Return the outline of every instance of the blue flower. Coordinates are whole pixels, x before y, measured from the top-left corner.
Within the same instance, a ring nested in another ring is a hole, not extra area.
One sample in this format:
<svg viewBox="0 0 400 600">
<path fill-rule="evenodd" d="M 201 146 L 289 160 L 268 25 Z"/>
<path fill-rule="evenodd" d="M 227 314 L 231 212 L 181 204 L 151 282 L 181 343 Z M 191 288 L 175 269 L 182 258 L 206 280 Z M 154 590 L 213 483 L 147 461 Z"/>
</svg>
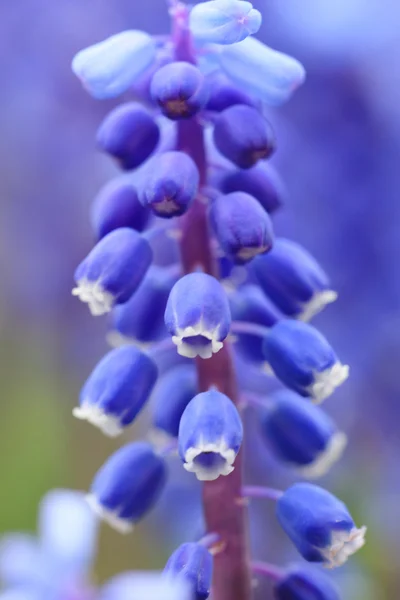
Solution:
<svg viewBox="0 0 400 600">
<path fill-rule="evenodd" d="M 275 375 L 287 386 L 303 396 L 310 397 L 317 403 L 322 401 L 331 395 L 335 389 L 347 379 L 349 371 L 349 367 L 340 363 L 334 351 L 322 334 L 310 325 L 302 322 L 287 320 L 283 320 L 274 325 L 264 340 L 264 355 Z"/>
<path fill-rule="evenodd" d="M 113 437 L 118 435 L 132 423 L 145 404 L 157 379 L 157 367 L 153 360 L 138 349 L 133 346 L 125 346 L 113 350 L 106 355 L 96 367 L 88 379 L 81 392 L 80 399 L 80 406 L 73 411 L 74 416 L 80 419 L 86 420 L 98 428 L 107 435 Z"/>
<path fill-rule="evenodd" d="M 261 430 L 268 445 L 277 457 L 297 469 L 304 477 L 311 478 L 319 477 L 327 472 L 330 468 L 341 456 L 347 442 L 345 434 L 338 431 L 334 423 L 320 408 L 309 403 L 292 392 L 283 390 L 270 397 L 261 422 Z"/>
<path fill-rule="evenodd" d="M 193 358 L 199 356 L 204 359 L 209 358 L 223 347 L 223 342 L 228 335 L 231 322 L 229 303 L 224 290 L 218 280 L 207 274 L 199 272 L 189 274 L 181 278 L 174 286 L 169 297 L 165 313 L 165 323 L 179 354 L 186 357 Z"/>
<path fill-rule="evenodd" d="M 112 180 L 102 188 L 94 200 L 91 209 L 91 221 L 92 227 L 98 240 L 100 240 L 113 230 L 125 227 L 141 231 L 147 226 L 151 212 L 140 204 L 136 190 L 132 184 L 121 177 Z"/>
<path fill-rule="evenodd" d="M 287 55 L 272 49 L 253 38 L 249 37 L 240 43 L 225 47 L 217 55 L 219 64 L 225 74 L 238 86 L 268 104 L 275 106 L 286 102 L 295 90 L 305 81 L 305 71 L 302 65 L 295 59 Z"/>
<path fill-rule="evenodd" d="M 5 590 L 4 597 L 22 600 L 45 600 L 64 597 L 75 589 L 84 592 L 88 587 L 88 574 L 93 562 L 97 545 L 97 520 L 87 506 L 82 493 L 68 490 L 53 490 L 45 495 L 40 506 L 38 524 L 38 538 L 27 534 L 7 534 L 0 539 L 0 579 Z"/>
<path fill-rule="evenodd" d="M 89 504 L 96 514 L 118 531 L 124 534 L 132 531 L 134 524 L 142 518 L 152 507 L 157 500 L 166 482 L 167 475 L 164 460 L 156 454 L 150 444 L 142 442 L 135 442 L 122 447 L 110 457 L 98 472 L 92 484 L 91 490 L 87 499 Z"/>
<path fill-rule="evenodd" d="M 307 321 L 323 309 L 325 305 L 336 300 L 338 294 L 331 290 L 328 277 L 313 257 L 303 248 L 299 244 L 283 238 L 278 238 L 275 242 L 273 249 L 267 256 L 261 257 L 253 264 L 252 268 L 263 290 L 281 310 L 286 315 Z"/>
<path fill-rule="evenodd" d="M 181 578 L 168 578 L 164 574 L 155 572 L 128 572 L 117 575 L 107 582 L 103 587 L 99 596 L 99 600 L 193 600 L 191 594 L 190 586 Z"/>
<path fill-rule="evenodd" d="M 345 504 L 327 491 L 317 486 L 307 483 L 297 483 L 284 492 L 277 502 L 277 517 L 282 527 L 303 557 L 310 562 L 323 562 L 327 568 L 338 567 L 345 563 L 348 557 L 354 553 L 364 545 L 365 527 L 357 529 L 351 516 Z"/>
<path fill-rule="evenodd" d="M 173 579 L 182 577 L 190 586 L 193 596 L 193 600 L 207 600 L 210 594 L 212 577 L 213 563 L 212 555 L 206 547 L 200 543 L 185 543 L 180 546 L 170 557 L 164 569 L 164 573 Z"/>
<path fill-rule="evenodd" d="M 179 430 L 179 454 L 187 471 L 195 473 L 198 480 L 203 481 L 211 481 L 216 479 L 221 475 L 229 475 L 234 469 L 233 464 L 241 446 L 243 435 L 243 428 L 239 413 L 233 403 L 228 397 L 214 389 L 196 395 L 187 406 L 181 418 Z"/>
<path fill-rule="evenodd" d="M 97 316 L 109 312 L 115 304 L 127 302 L 141 283 L 152 260 L 152 252 L 149 243 L 135 231 L 127 228 L 122 228 L 113 231 L 101 239 L 98 243 L 76 269 L 75 276 L 77 287 L 71 292 L 83 302 L 88 303 L 92 315 Z"/>
<path fill-rule="evenodd" d="M 278 600 L 340 600 L 340 596 L 336 587 L 332 581 L 317 569 L 298 564 L 290 567 L 285 571 L 283 578 L 274 586 L 274 597 Z"/>
<path fill-rule="evenodd" d="M 136 30 L 127 30 L 112 36 L 101 42 L 80 51 L 74 58 L 72 64 L 72 69 L 92 96 L 98 99 L 103 99 L 115 97 L 125 92 L 152 63 L 156 56 L 156 43 L 150 35 L 144 32 Z"/>
<path fill-rule="evenodd" d="M 183 152 L 171 151 L 154 156 L 148 164 L 146 172 L 141 182 L 140 199 L 143 205 L 150 207 L 156 215 L 165 218 L 170 218 L 182 215 L 190 206 L 198 192 L 199 180 L 199 174 L 195 163 L 190 156 Z"/>
<path fill-rule="evenodd" d="M 166 336 L 164 321 L 164 315 L 168 297 L 177 277 L 172 271 L 165 267 L 152 266 L 149 270 L 137 291 L 126 303 L 116 306 L 112 312 L 112 324 L 109 336 L 110 341 L 122 342 L 147 342 L 154 341 Z"/>
<path fill-rule="evenodd" d="M 270 125 L 257 109 L 250 106 L 237 104 L 228 108 L 219 114 L 215 122 L 213 133 L 213 139 L 216 147 L 222 155 L 231 161 L 237 166 L 243 169 L 247 169 L 255 165 L 259 160 L 267 158 L 271 156 L 275 149 L 275 137 Z"/>
<path fill-rule="evenodd" d="M 125 170 L 131 170 L 136 168 L 146 161 L 156 148 L 160 139 L 160 131 L 157 123 L 149 111 L 136 102 L 129 102 L 118 106 L 109 113 L 100 125 L 97 134 L 97 146 L 104 152 L 109 154 L 117 160 L 120 167 Z"/>
<path fill-rule="evenodd" d="M 200 3 L 193 7 L 190 16 L 190 29 L 195 39 L 200 42 L 211 42 L 221 44 L 234 44 L 243 40 L 248 36 L 257 32 L 261 26 L 262 18 L 261 14 L 258 10 L 254 9 L 251 3 L 247 1 L 231 0 L 209 0 L 211 1 Z"/>
<path fill-rule="evenodd" d="M 209 96 L 209 88 L 201 71 L 195 66 L 187 62 L 177 61 L 166 65 L 160 68 L 153 76 L 150 89 L 152 98 L 157 104 L 165 116 L 172 120 L 186 119 L 192 117 L 200 111 L 205 105 Z"/>
<path fill-rule="evenodd" d="M 153 423 L 156 428 L 163 431 L 173 437 L 178 437 L 180 420 L 184 411 L 191 400 L 198 392 L 197 378 L 195 368 L 191 365 L 182 365 L 171 369 L 161 378 L 155 390 L 153 398 Z"/>
<path fill-rule="evenodd" d="M 260 162 L 249 169 L 230 170 L 222 177 L 218 183 L 218 188 L 225 194 L 241 191 L 251 195 L 257 199 L 266 212 L 272 213 L 281 207 L 285 193 L 283 184 L 278 174 L 271 164 L 265 162 Z"/>
<path fill-rule="evenodd" d="M 205 108 L 210 111 L 221 112 L 231 106 L 239 104 L 246 104 L 253 107 L 255 104 L 254 100 L 242 90 L 233 85 L 231 81 L 221 72 L 217 71 L 209 76 L 208 79 L 210 95 Z"/>
<path fill-rule="evenodd" d="M 273 232 L 272 225 L 269 215 L 253 197 L 243 192 L 235 192 L 230 194 L 219 196 L 212 204 L 210 212 L 210 219 L 217 239 L 223 251 L 235 262 L 239 264 L 247 263 L 256 256 L 268 252 L 273 246 Z"/>
<path fill-rule="evenodd" d="M 272 303 L 262 292 L 257 285 L 246 284 L 238 289 L 230 298 L 230 303 L 233 320 L 253 323 L 267 327 L 271 327 L 283 317 Z M 234 334 L 237 339 L 235 346 L 242 355 L 249 360 L 259 363 L 264 362 L 263 345 L 263 338 L 258 335 L 244 333 Z"/>
</svg>

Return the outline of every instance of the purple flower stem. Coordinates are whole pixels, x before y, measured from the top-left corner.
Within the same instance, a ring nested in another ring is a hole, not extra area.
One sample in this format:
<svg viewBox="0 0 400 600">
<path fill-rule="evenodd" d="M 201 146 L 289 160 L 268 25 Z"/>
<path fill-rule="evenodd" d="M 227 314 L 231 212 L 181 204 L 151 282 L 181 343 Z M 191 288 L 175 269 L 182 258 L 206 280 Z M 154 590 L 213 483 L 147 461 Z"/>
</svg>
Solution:
<svg viewBox="0 0 400 600">
<path fill-rule="evenodd" d="M 284 572 L 281 568 L 271 564 L 257 561 L 251 563 L 251 568 L 253 574 L 260 575 L 267 577 L 275 581 L 279 581 L 283 578 Z"/>
<path fill-rule="evenodd" d="M 198 543 L 209 549 L 220 541 L 220 537 L 218 534 L 214 533 L 208 533 L 198 541 Z"/>
<path fill-rule="evenodd" d="M 255 498 L 268 499 L 276 501 L 282 496 L 283 492 L 279 490 L 272 488 L 261 486 L 244 486 L 241 491 L 241 496 L 245 498 Z"/>
<path fill-rule="evenodd" d="M 217 533 L 224 547 L 215 555 L 213 586 L 213 600 L 251 600 L 252 594 L 250 561 L 249 556 L 247 507 L 245 503 L 238 503 L 237 498 L 241 496 L 242 482 L 242 457 L 240 452 L 235 463 L 235 469 L 230 475 L 204 484 L 203 491 L 204 512 L 207 530 Z M 218 277 L 218 270 L 212 254 L 207 215 L 207 206 L 198 197 L 182 221 L 181 251 L 183 267 L 186 274 L 198 269 Z M 225 343 L 222 349 L 207 360 L 197 359 L 196 363 L 200 390 L 205 391 L 214 386 L 228 396 L 237 406 L 239 399 L 234 364 L 229 344 Z M 178 125 L 178 148 L 190 155 L 196 164 L 200 175 L 200 188 L 206 184 L 206 157 L 202 125 L 195 119 L 181 120 Z M 180 11 L 179 18 L 175 20 L 175 29 L 173 33 L 177 59 L 195 62 L 190 33 Z"/>
</svg>

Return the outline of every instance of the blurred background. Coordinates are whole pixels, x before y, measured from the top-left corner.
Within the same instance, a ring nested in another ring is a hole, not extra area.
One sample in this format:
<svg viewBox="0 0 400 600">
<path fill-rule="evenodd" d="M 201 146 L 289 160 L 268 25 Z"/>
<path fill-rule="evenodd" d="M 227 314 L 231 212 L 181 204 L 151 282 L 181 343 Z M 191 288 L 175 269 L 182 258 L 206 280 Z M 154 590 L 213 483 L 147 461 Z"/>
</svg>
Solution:
<svg viewBox="0 0 400 600">
<path fill-rule="evenodd" d="M 342 360 L 351 365 L 351 378 L 325 406 L 351 438 L 344 460 L 321 482 L 347 501 L 359 524 L 368 524 L 368 545 L 338 575 L 346 600 L 382 600 L 397 598 L 400 567 L 400 437 L 399 433 L 400 291 L 399 263 L 400 253 L 400 6 L 397 0 L 256 0 L 252 3 L 263 12 L 264 22 L 260 37 L 265 42 L 302 60 L 309 74 L 305 85 L 285 107 L 269 112 L 278 135 L 278 151 L 274 160 L 288 188 L 287 204 L 275 220 L 276 233 L 298 240 L 314 254 L 330 274 L 340 299 L 315 321 L 332 342 Z M 94 243 L 88 219 L 90 203 L 100 186 L 117 172 L 109 160 L 95 151 L 94 136 L 99 123 L 115 102 L 96 102 L 85 93 L 69 68 L 75 52 L 123 29 L 136 28 L 162 34 L 168 27 L 165 0 L 95 0 L 21 0 L 0 2 L 0 352 L 1 401 L 0 438 L 1 503 L 0 531 L 34 530 L 38 501 L 50 487 L 88 488 L 94 472 L 120 443 L 104 439 L 98 432 L 71 417 L 81 385 L 99 358 L 106 352 L 104 319 L 91 319 L 88 310 L 71 296 L 73 270 Z M 192 536 L 199 526 L 198 490 L 190 477 L 178 477 L 159 509 L 127 539 L 103 528 L 95 577 L 99 581 L 123 569 L 161 568 L 171 547 Z M 260 557 L 278 563 L 294 556 L 275 524 L 272 510 L 256 507 L 252 515 L 254 552 Z M 254 463 L 252 476 L 278 486 L 293 482 L 293 475 L 274 466 L 266 462 Z M 170 519 L 170 502 L 182 504 L 179 519 Z M 140 421 L 133 432 L 140 432 Z"/>
</svg>

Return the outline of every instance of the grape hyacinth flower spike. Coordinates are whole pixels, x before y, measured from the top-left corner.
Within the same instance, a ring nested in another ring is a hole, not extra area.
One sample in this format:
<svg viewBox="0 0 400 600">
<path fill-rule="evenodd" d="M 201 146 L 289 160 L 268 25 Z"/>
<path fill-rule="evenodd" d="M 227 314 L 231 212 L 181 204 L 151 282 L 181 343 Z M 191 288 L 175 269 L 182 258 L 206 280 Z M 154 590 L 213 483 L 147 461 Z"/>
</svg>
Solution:
<svg viewBox="0 0 400 600">
<path fill-rule="evenodd" d="M 215 353 L 221 350 L 223 346 L 223 342 L 228 335 L 231 322 L 231 317 L 228 299 L 220 283 L 213 277 L 204 273 L 191 273 L 180 279 L 171 290 L 165 313 L 165 324 L 180 355 L 191 358 L 198 356 L 204 359 L 208 359 Z"/>
<path fill-rule="evenodd" d="M 195 396 L 187 406 L 181 418 L 179 430 L 179 454 L 187 471 L 195 473 L 197 478 L 201 481 L 213 481 L 221 475 L 229 475 L 234 469 L 233 464 L 241 446 L 243 435 L 243 428 L 239 413 L 229 398 L 213 389 Z"/>
<path fill-rule="evenodd" d="M 131 90 L 135 95 L 112 110 L 98 129 L 98 147 L 116 159 L 123 170 L 136 169 L 103 189 L 92 206 L 92 226 L 98 242 L 76 271 L 76 294 L 96 315 L 112 311 L 110 343 L 124 344 L 103 357 L 84 386 L 76 416 L 87 419 L 108 434 L 117 434 L 130 424 L 150 400 L 153 430 L 169 438 L 162 448 L 157 437 L 157 452 L 149 442 L 132 442 L 116 451 L 97 473 L 87 500 L 96 513 L 120 531 L 127 532 L 153 507 L 167 483 L 166 455 L 178 453 L 184 468 L 202 482 L 204 537 L 198 542 L 188 539 L 173 553 L 162 576 L 145 580 L 130 572 L 114 579 L 100 591 L 100 600 L 156 599 L 180 600 L 253 600 L 252 574 L 271 576 L 277 600 L 338 600 L 330 581 L 303 566 L 284 568 L 249 560 L 248 505 L 250 498 L 268 498 L 277 502 L 277 519 L 300 553 L 309 561 L 337 567 L 364 543 L 365 528 L 357 529 L 345 505 L 327 491 L 309 484 L 295 484 L 285 491 L 246 485 L 241 447 L 245 430 L 239 412 L 254 401 L 263 435 L 276 458 L 307 475 L 320 475 L 337 458 L 345 440 L 322 410 L 294 393 L 319 403 L 347 378 L 348 371 L 322 334 L 304 322 L 335 297 L 328 278 L 315 260 L 299 245 L 279 237 L 275 244 L 270 215 L 283 204 L 284 187 L 268 160 L 277 146 L 272 127 L 263 114 L 265 105 L 277 106 L 288 100 L 305 79 L 305 69 L 296 59 L 270 48 L 253 37 L 261 26 L 261 15 L 248 0 L 208 0 L 191 5 L 181 0 L 167 0 L 172 27 L 170 36 L 155 36 L 133 30 L 125 31 L 77 54 L 72 67 L 90 93 L 97 98 L 110 98 Z M 278 383 L 263 372 L 266 366 L 287 389 L 277 395 L 267 396 Z"/>
</svg>

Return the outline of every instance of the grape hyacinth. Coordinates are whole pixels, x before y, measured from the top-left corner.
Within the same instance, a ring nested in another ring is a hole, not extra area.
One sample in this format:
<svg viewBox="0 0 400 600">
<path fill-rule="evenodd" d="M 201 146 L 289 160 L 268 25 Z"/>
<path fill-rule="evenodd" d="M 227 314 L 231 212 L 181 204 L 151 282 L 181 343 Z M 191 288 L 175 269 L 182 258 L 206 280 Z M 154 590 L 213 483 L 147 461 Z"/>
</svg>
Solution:
<svg viewBox="0 0 400 600">
<path fill-rule="evenodd" d="M 179 0 L 167 0 L 172 26 L 171 35 L 154 37 L 132 28 L 78 53 L 72 67 L 92 97 L 103 99 L 134 91 L 136 98 L 111 110 L 98 131 L 98 145 L 130 173 L 103 189 L 93 205 L 92 222 L 98 243 L 76 270 L 74 293 L 97 315 L 112 311 L 112 341 L 122 345 L 103 358 L 86 383 L 75 415 L 94 424 L 107 434 L 116 435 L 131 424 L 153 394 L 152 433 L 145 441 L 125 444 L 98 470 L 88 501 L 96 513 L 119 531 L 126 532 L 154 506 L 168 479 L 168 461 L 178 452 L 184 468 L 202 481 L 206 530 L 201 540 L 189 540 L 175 551 L 164 570 L 168 581 L 189 583 L 191 600 L 252 600 L 254 574 L 272 579 L 275 598 L 335 600 L 339 596 L 330 581 L 314 567 L 301 565 L 284 568 L 250 559 L 248 528 L 249 499 L 265 497 L 276 502 L 278 522 L 306 561 L 337 567 L 364 544 L 365 527 L 358 529 L 345 505 L 329 492 L 310 484 L 294 484 L 285 492 L 245 483 L 243 455 L 247 432 L 241 415 L 256 387 L 251 374 L 260 373 L 256 402 L 266 451 L 304 475 L 320 475 L 338 459 L 346 438 L 316 404 L 331 395 L 349 374 L 324 336 L 306 321 L 337 297 L 318 262 L 295 242 L 274 236 L 271 218 L 286 197 L 278 174 L 268 160 L 279 146 L 264 107 L 282 105 L 305 80 L 305 69 L 296 59 L 272 49 L 253 37 L 260 27 L 262 16 L 247 0 L 210 0 L 191 6 Z M 281 400 L 268 396 L 270 376 L 276 376 L 275 386 L 286 386 Z M 169 143 L 160 145 L 160 118 L 170 125 Z M 171 600 L 185 597 L 176 593 Z"/>
</svg>

